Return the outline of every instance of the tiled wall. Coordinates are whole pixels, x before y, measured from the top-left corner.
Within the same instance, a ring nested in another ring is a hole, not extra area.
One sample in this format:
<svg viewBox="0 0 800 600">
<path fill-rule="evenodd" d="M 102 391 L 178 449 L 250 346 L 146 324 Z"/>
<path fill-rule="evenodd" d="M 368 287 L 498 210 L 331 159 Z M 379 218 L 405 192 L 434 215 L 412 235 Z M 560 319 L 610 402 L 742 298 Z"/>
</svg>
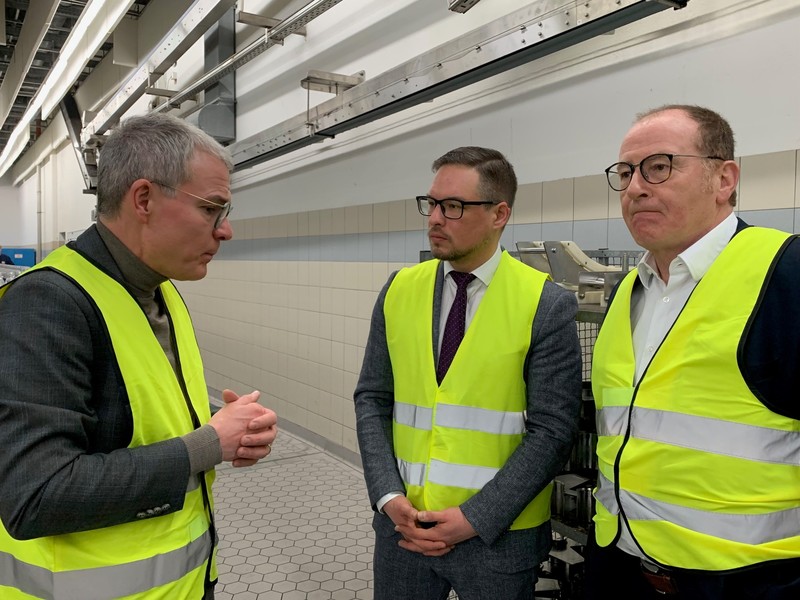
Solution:
<svg viewBox="0 0 800 600">
<path fill-rule="evenodd" d="M 225 244 L 204 280 L 180 285 L 191 310 L 205 362 L 208 384 L 217 393 L 227 386 L 240 393 L 261 389 L 263 403 L 277 411 L 284 427 L 304 433 L 347 458 L 355 458 L 357 451 L 352 395 L 361 365 L 374 301 L 389 274 L 400 267 L 418 263 L 420 250 L 428 249 L 424 218 L 417 213 L 415 201 L 408 199 L 368 205 L 233 221 L 235 239 Z M 522 185 L 502 242 L 509 249 L 518 241 L 545 240 L 573 240 L 584 250 L 603 248 L 615 250 L 637 249 L 621 218 L 617 193 L 609 191 L 603 175 Z M 742 158 L 738 212 L 747 222 L 792 231 L 800 231 L 800 171 L 797 150 Z"/>
</svg>

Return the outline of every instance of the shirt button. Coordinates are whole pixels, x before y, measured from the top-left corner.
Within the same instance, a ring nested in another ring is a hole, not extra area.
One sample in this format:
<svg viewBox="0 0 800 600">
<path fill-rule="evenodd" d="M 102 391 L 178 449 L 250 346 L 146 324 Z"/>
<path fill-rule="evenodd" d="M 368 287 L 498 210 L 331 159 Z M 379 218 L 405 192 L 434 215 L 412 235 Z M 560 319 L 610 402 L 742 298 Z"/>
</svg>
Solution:
<svg viewBox="0 0 800 600">
<path fill-rule="evenodd" d="M 651 354 L 654 352 L 654 348 L 651 344 L 651 346 L 647 346 L 646 351 Z"/>
<path fill-rule="evenodd" d="M 670 298 L 668 297 L 663 297 L 663 299 L 662 299 L 664 303 L 668 303 L 670 300 Z"/>
</svg>

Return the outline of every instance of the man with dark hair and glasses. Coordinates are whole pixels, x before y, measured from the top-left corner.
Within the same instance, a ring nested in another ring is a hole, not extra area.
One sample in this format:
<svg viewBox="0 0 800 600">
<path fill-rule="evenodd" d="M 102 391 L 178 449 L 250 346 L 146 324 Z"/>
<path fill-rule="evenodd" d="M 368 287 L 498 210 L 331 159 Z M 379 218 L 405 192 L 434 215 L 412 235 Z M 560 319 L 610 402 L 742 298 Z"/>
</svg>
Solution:
<svg viewBox="0 0 800 600">
<path fill-rule="evenodd" d="M 800 243 L 796 235 L 746 224 L 733 213 L 740 170 L 734 159 L 734 138 L 729 124 L 717 113 L 697 106 L 669 105 L 641 114 L 623 140 L 618 162 L 606 169 L 609 185 L 620 194 L 623 217 L 635 241 L 647 250 L 639 264 L 615 289 L 594 347 L 592 380 L 597 418 L 599 467 L 594 525 L 587 554 L 587 597 L 659 598 L 665 595 L 688 600 L 763 598 L 786 600 L 800 598 L 800 401 Z"/>
<path fill-rule="evenodd" d="M 173 116 L 154 114 L 127 119 L 111 133 L 101 149 L 97 179 L 97 222 L 73 242 L 50 253 L 41 263 L 0 289 L 0 513 L 0 598 L 214 598 L 216 545 L 212 491 L 215 466 L 225 461 L 236 467 L 251 465 L 268 455 L 277 432 L 276 413 L 258 404 L 258 391 L 238 397 L 232 390 L 223 390 L 224 406 L 211 417 L 201 356 L 187 308 L 171 280 L 200 280 L 223 241 L 231 239 L 230 153 L 204 132 Z"/>
<path fill-rule="evenodd" d="M 426 217 L 433 260 L 393 273 L 375 304 L 361 375 L 354 394 L 358 436 L 368 491 L 375 513 L 374 583 L 376 600 L 443 600 L 453 588 L 462 600 L 534 598 L 535 569 L 550 549 L 549 507 L 552 479 L 567 461 L 577 427 L 581 381 L 581 359 L 575 321 L 576 298 L 501 249 L 499 241 L 512 209 L 518 183 L 513 168 L 500 152 L 484 148 L 466 147 L 453 150 L 433 162 L 434 182 L 426 195 L 415 198 L 420 212 Z"/>
</svg>

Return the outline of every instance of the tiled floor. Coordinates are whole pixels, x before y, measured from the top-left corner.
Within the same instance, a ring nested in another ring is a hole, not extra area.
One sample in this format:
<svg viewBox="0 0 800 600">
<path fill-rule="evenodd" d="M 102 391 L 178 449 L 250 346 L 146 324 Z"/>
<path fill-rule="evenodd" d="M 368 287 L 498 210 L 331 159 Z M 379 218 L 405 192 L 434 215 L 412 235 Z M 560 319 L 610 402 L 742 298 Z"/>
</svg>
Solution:
<svg viewBox="0 0 800 600">
<path fill-rule="evenodd" d="M 235 469 L 227 465 L 218 469 L 214 492 L 220 543 L 218 555 L 219 579 L 216 600 L 356 600 L 372 598 L 372 551 L 373 547 L 372 514 L 361 471 L 356 467 L 282 430 L 269 458 L 251 468 Z"/>
<path fill-rule="evenodd" d="M 220 537 L 218 556 L 219 581 L 215 600 L 371 600 L 373 596 L 372 560 L 373 545 L 372 514 L 362 474 L 359 468 L 282 429 L 269 457 L 253 467 L 236 469 L 226 464 L 218 468 L 214 491 L 217 525 Z M 559 597 L 550 584 L 552 580 L 540 579 L 537 585 L 537 597 Z"/>
</svg>

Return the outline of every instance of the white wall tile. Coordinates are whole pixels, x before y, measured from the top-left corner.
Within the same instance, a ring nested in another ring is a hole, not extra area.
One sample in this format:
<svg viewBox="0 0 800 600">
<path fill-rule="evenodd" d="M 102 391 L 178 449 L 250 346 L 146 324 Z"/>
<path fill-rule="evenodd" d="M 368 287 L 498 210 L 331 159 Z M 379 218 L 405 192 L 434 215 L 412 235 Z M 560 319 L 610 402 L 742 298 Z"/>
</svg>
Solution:
<svg viewBox="0 0 800 600">
<path fill-rule="evenodd" d="M 551 222 L 572 221 L 574 212 L 573 198 L 574 196 L 573 186 L 573 179 L 564 179 L 554 181 L 544 182 L 542 196 L 542 222 Z"/>
<path fill-rule="evenodd" d="M 791 208 L 795 206 L 795 199 L 797 178 L 796 167 L 798 153 L 794 150 L 782 152 L 772 153 L 746 157 L 741 158 L 741 171 L 738 206 L 739 210 L 746 211 L 785 208 Z"/>
</svg>

